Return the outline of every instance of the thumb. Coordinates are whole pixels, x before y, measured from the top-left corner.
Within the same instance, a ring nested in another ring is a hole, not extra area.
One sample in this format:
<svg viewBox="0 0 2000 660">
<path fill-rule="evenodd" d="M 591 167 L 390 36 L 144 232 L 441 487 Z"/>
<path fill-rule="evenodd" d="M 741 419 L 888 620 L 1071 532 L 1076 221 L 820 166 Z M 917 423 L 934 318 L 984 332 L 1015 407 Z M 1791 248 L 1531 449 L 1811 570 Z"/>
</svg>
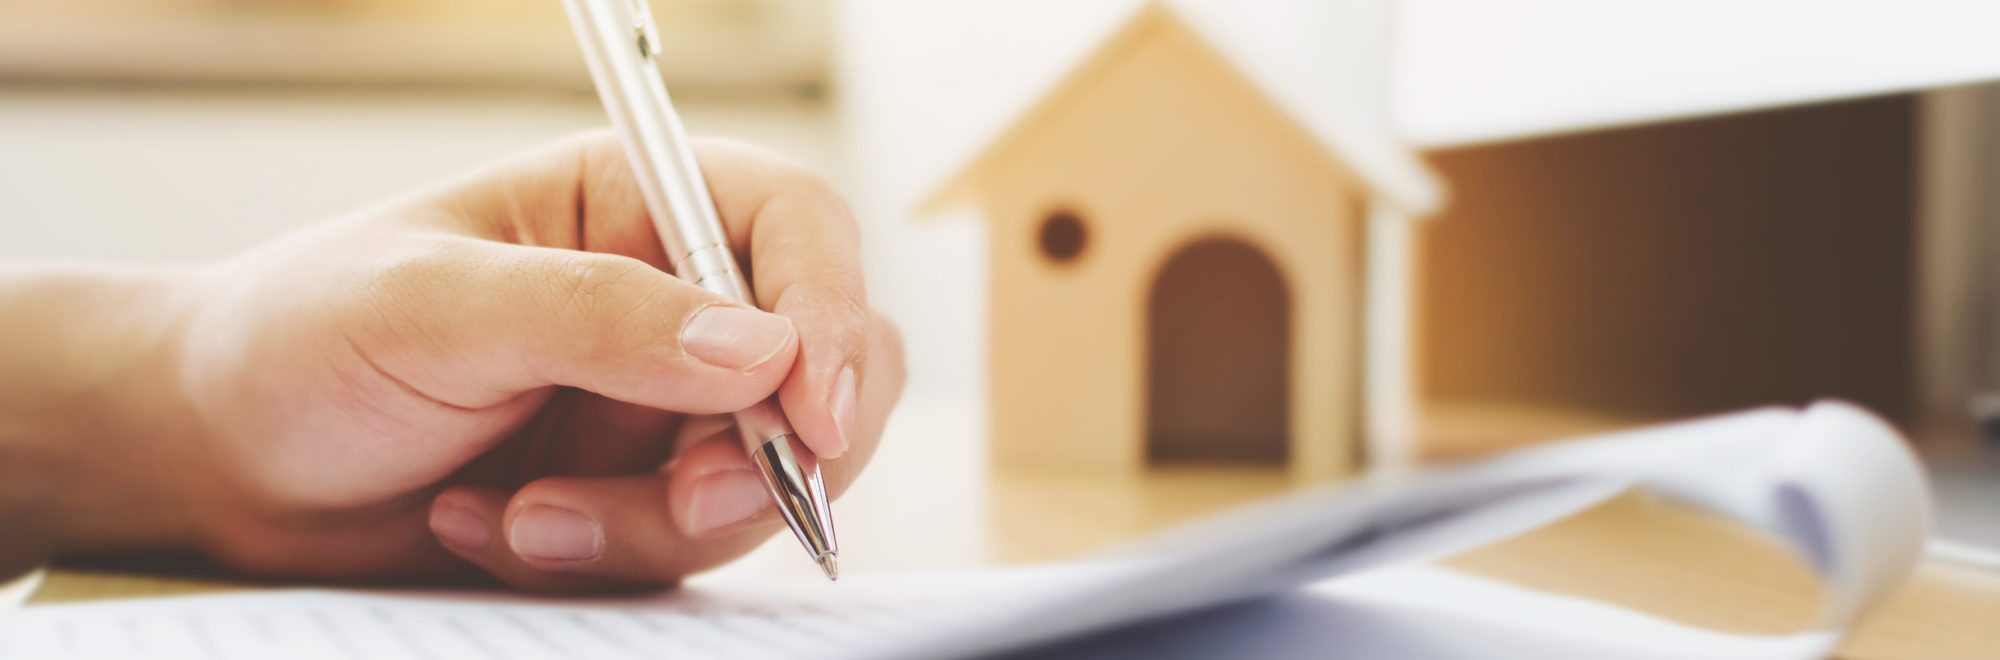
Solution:
<svg viewBox="0 0 2000 660">
<path fill-rule="evenodd" d="M 460 237 L 428 237 L 383 263 L 373 275 L 369 298 L 379 320 L 356 340 L 367 342 L 379 366 L 431 398 L 464 408 L 484 408 L 549 385 L 571 386 L 630 403 L 689 413 L 724 413 L 742 409 L 772 394 L 790 371 L 798 349 L 797 333 L 788 319 L 726 300 L 635 259 L 614 255 L 508 244 Z"/>
</svg>

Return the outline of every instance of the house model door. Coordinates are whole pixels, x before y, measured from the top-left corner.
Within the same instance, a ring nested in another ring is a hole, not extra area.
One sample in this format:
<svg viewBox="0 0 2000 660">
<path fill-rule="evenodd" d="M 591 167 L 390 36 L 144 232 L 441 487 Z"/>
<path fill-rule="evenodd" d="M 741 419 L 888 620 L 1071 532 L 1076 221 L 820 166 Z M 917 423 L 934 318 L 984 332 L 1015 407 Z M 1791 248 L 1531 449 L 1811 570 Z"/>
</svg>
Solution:
<svg viewBox="0 0 2000 660">
<path fill-rule="evenodd" d="M 1288 457 L 1289 431 L 1291 313 L 1287 288 L 1278 267 L 1257 247 L 1234 239 L 1214 238 L 1191 243 L 1168 258 L 1152 283 L 1147 310 L 1146 453 L 1148 464 L 1196 462 L 1284 465 Z"/>
</svg>

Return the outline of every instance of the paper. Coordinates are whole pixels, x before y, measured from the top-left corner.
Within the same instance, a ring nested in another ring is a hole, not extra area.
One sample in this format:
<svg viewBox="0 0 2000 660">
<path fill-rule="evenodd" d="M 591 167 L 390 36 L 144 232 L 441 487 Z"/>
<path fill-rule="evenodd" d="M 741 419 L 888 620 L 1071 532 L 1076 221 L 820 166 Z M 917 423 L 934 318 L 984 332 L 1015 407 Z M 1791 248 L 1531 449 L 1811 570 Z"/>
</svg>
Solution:
<svg viewBox="0 0 2000 660">
<path fill-rule="evenodd" d="M 1074 658 L 1250 657 L 1259 658 L 1395 658 L 1399 660 L 1468 660 L 1499 657 L 1544 660 L 1688 660 L 1752 660 L 1817 658 L 1824 656 L 1833 636 L 1823 632 L 1772 638 L 1726 634 L 1693 628 L 1579 599 L 1550 595 L 1429 566 L 1399 566 L 1316 584 L 1299 591 L 1122 629 L 1034 653 L 1043 660 Z"/>
<path fill-rule="evenodd" d="M 1637 431 L 1520 452 L 1474 466 L 1389 478 L 1275 499 L 1139 543 L 1112 557 L 1064 565 L 961 575 L 693 589 L 648 599 L 586 602 L 497 597 L 297 591 L 34 608 L 0 618 L 0 657 L 384 657 L 544 658 L 549 657 L 935 657 L 1048 651 L 1066 639 L 1078 648 L 1190 635 L 1212 644 L 1239 637 L 1214 619 L 1249 611 L 1351 633 L 1313 642 L 1306 656 L 1470 658 L 1499 647 L 1479 643 L 1482 636 L 1550 648 L 1552 657 L 1665 657 L 1802 658 L 1824 656 L 1844 630 L 1913 567 L 1926 531 L 1928 507 L 1921 472 L 1893 430 L 1852 407 L 1824 403 L 1806 411 L 1764 410 Z M 1594 505 L 1633 486 L 1644 486 L 1710 507 L 1780 535 L 1810 559 L 1829 587 L 1819 626 L 1792 636 L 1760 638 L 1707 634 L 1633 614 L 1407 565 L 1512 536 Z M 1136 623 L 1178 621 L 1152 638 Z M 1595 630 L 1641 635 L 1635 641 L 1592 637 Z"/>
<path fill-rule="evenodd" d="M 37 569 L 0 585 L 0 610 L 17 607 L 29 597 L 40 584 L 45 574 L 43 570 Z"/>
<path fill-rule="evenodd" d="M 497 594 L 390 593 L 308 589 L 250 592 L 36 607 L 0 619 L 0 658 L 185 658 L 196 659 L 275 658 L 629 658 L 687 657 L 718 658 L 820 657 L 870 647 L 882 639 L 913 639 L 931 626 L 963 624 L 959 594 L 978 594 L 983 608 L 1033 595 L 1038 585 L 1073 584 L 1079 576 L 1105 576 L 1102 566 L 1079 565 L 916 579 L 878 579 L 837 586 L 821 582 L 733 588 L 726 593 L 693 587 L 664 596 L 626 599 L 546 600 Z"/>
<path fill-rule="evenodd" d="M 75 612 L 36 612 L 8 628 L 7 658 L 317 658 L 474 658 L 483 659 L 569 657 L 606 658 L 678 656 L 755 659 L 831 643 L 844 631 L 866 631 L 870 616 L 859 613 L 831 613 L 807 607 L 681 611 L 610 607 L 581 608 L 443 601 L 323 592 L 189 597 L 174 603 L 134 603 L 124 606 L 65 608 Z"/>
</svg>

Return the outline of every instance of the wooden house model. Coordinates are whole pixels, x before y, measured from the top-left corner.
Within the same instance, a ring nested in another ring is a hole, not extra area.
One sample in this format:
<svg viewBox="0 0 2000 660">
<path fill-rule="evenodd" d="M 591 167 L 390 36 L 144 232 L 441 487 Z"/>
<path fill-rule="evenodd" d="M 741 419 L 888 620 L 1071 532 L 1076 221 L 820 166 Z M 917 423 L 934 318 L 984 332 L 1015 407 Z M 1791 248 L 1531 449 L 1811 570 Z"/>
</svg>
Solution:
<svg viewBox="0 0 2000 660">
<path fill-rule="evenodd" d="M 1166 6 L 1148 2 L 957 173 L 926 202 L 927 214 L 970 204 L 984 213 L 989 237 L 989 438 L 995 459 L 1004 463 L 1119 470 L 1174 463 L 1246 463 L 1282 466 L 1303 478 L 1350 474 L 1368 461 L 1394 460 L 1410 440 L 1409 277 L 1410 223 L 1437 204 L 1437 186 L 1416 158 L 1383 127 L 1317 129 L 1293 113 Z"/>
</svg>

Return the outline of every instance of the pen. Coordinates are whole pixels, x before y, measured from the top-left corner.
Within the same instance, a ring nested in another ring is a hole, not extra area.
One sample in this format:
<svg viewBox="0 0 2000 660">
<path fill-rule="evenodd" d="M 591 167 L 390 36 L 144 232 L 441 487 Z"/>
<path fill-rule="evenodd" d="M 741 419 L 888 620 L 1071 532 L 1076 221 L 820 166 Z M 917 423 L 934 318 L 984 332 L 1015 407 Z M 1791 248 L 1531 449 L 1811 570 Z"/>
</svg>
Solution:
<svg viewBox="0 0 2000 660">
<path fill-rule="evenodd" d="M 670 258 L 675 275 L 725 298 L 755 306 L 754 296 L 731 251 L 725 231 L 692 152 L 680 118 L 674 110 L 658 72 L 659 43 L 654 20 L 645 0 L 564 0 L 598 92 L 620 137 L 654 224 Z M 734 415 L 749 458 L 762 475 L 785 521 L 829 579 L 837 578 L 837 545 L 816 456 L 798 440 L 775 395 Z"/>
</svg>

